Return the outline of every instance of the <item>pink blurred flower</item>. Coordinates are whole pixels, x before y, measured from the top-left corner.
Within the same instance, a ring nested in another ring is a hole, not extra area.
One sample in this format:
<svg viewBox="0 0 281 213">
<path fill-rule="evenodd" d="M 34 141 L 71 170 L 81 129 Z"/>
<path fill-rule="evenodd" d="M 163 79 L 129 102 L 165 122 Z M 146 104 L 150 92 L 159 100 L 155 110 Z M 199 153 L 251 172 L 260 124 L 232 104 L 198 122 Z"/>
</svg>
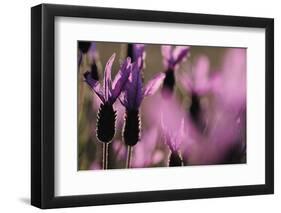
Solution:
<svg viewBox="0 0 281 213">
<path fill-rule="evenodd" d="M 180 74 L 178 79 L 183 87 L 187 92 L 191 94 L 195 94 L 199 96 L 205 95 L 210 92 L 212 91 L 213 86 L 216 82 L 219 75 L 218 73 L 210 74 L 210 66 L 208 57 L 207 57 L 203 55 L 197 59 L 192 67 L 192 72 L 190 73 L 184 72 Z"/>
<path fill-rule="evenodd" d="M 246 107 L 246 49 L 242 48 L 230 48 L 227 52 L 224 58 L 223 64 L 221 68 L 221 73 L 220 78 L 217 78 L 213 85 L 213 90 L 216 96 L 216 100 L 219 105 L 224 108 L 224 110 L 230 111 L 238 113 L 241 109 Z"/>
<path fill-rule="evenodd" d="M 177 68 L 181 62 L 185 60 L 188 55 L 190 48 L 187 46 L 176 46 L 166 45 L 162 45 L 161 49 L 163 60 L 163 64 L 166 70 L 171 69 L 173 70 Z"/>
<path fill-rule="evenodd" d="M 219 75 L 218 73 L 210 74 L 210 69 L 209 60 L 206 56 L 202 55 L 203 56 L 199 56 L 192 67 L 192 71 L 190 73 L 184 72 L 178 75 L 178 79 L 186 92 L 190 94 L 191 100 L 191 104 L 189 108 L 189 116 L 191 120 L 192 120 L 199 130 L 203 132 L 206 128 L 207 122 L 206 114 L 208 109 L 211 106 L 206 106 L 202 104 L 201 99 L 202 97 L 211 93 L 213 88 L 214 82 L 216 82 Z"/>
<path fill-rule="evenodd" d="M 174 75 L 175 70 L 177 70 L 181 62 L 182 62 L 187 58 L 189 51 L 189 47 L 187 46 L 178 46 L 162 45 L 161 49 L 162 53 L 164 69 L 165 77 L 163 84 L 163 90 L 166 90 L 165 94 L 169 97 L 171 95 L 168 95 L 174 90 L 175 82 L 175 73 Z M 170 93 L 166 93 L 169 92 L 171 92 Z"/>
<path fill-rule="evenodd" d="M 232 48 L 227 51 L 220 70 L 214 78 L 210 77 L 206 80 L 196 80 L 191 83 L 186 84 L 194 94 L 195 91 L 200 94 L 212 93 L 214 107 L 207 116 L 209 116 L 208 123 L 208 132 L 201 137 L 201 140 L 205 143 L 194 143 L 184 150 L 185 156 L 188 156 L 190 164 L 207 164 L 230 163 L 237 163 L 242 162 L 245 156 L 246 140 L 245 142 L 246 128 L 246 49 Z M 202 74 L 200 78 L 204 78 L 208 70 L 206 60 L 205 61 L 201 59 L 201 65 L 199 66 Z M 195 81 L 198 86 L 193 86 Z"/>
</svg>

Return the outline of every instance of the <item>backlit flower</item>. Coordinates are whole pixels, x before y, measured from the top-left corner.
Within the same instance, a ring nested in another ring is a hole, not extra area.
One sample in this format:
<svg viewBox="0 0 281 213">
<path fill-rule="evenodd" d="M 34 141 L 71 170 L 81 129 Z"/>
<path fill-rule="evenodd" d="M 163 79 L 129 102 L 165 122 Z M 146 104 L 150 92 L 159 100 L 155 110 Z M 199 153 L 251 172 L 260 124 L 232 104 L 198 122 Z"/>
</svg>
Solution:
<svg viewBox="0 0 281 213">
<path fill-rule="evenodd" d="M 175 76 L 174 71 L 177 69 L 181 62 L 185 60 L 188 55 L 189 51 L 189 47 L 187 46 L 175 46 L 175 47 L 168 45 L 163 45 L 161 48 L 163 60 L 163 64 L 165 69 L 164 74 L 165 72 L 165 77 L 163 85 L 163 89 L 165 89 L 169 91 L 173 91 L 175 83 Z"/>
<path fill-rule="evenodd" d="M 143 87 L 141 76 L 141 71 L 137 63 L 132 64 L 132 70 L 128 80 L 120 97 L 120 101 L 126 109 L 125 118 L 125 124 L 123 134 L 124 140 L 126 145 L 133 146 L 139 141 L 140 133 L 140 124 L 139 109 L 142 101 L 145 96 L 151 95 L 155 93 L 158 89 L 163 81 L 164 75 L 163 73 L 158 74 Z"/>
<path fill-rule="evenodd" d="M 103 86 L 100 85 L 99 81 L 95 79 L 89 71 L 84 74 L 85 81 L 96 94 L 100 98 L 101 102 L 100 108 L 98 113 L 97 128 L 97 136 L 100 141 L 107 143 L 111 141 L 115 133 L 115 128 L 116 112 L 113 108 L 114 103 L 119 96 L 124 86 L 125 86 L 131 71 L 131 66 L 130 59 L 125 60 L 121 66 L 119 71 L 115 77 L 114 81 L 112 83 L 111 77 L 112 65 L 115 58 L 115 54 L 113 54 L 107 63 L 105 69 L 104 73 Z"/>
</svg>

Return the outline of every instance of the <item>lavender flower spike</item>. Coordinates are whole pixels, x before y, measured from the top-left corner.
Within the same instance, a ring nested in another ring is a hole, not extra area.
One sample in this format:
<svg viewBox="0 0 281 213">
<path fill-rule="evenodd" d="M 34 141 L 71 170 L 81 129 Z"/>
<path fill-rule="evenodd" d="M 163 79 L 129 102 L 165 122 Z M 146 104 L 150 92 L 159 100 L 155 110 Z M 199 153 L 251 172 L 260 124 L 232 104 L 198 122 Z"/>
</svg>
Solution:
<svg viewBox="0 0 281 213">
<path fill-rule="evenodd" d="M 144 96 L 151 95 L 157 91 L 160 86 L 165 75 L 162 73 L 158 74 L 155 78 L 148 82 L 147 86 L 143 89 L 142 83 L 141 70 L 138 63 L 134 63 L 132 66 L 132 70 L 128 81 L 119 99 L 121 103 L 126 109 L 125 118 L 125 122 L 123 132 L 123 138 L 125 143 L 128 147 L 127 152 L 127 160 L 126 167 L 128 168 L 130 167 L 131 151 L 131 147 L 137 144 L 140 139 L 140 134 L 141 122 L 139 112 L 139 108 L 144 97 Z"/>
<path fill-rule="evenodd" d="M 177 46 L 175 47 L 167 45 L 163 45 L 161 49 L 163 58 L 163 63 L 165 70 L 165 77 L 163 87 L 164 90 L 165 88 L 165 91 L 169 91 L 172 92 L 174 88 L 175 82 L 175 78 L 174 71 L 178 68 L 179 64 L 185 60 L 189 53 L 190 48 L 187 46 Z"/>
<path fill-rule="evenodd" d="M 102 103 L 101 102 L 100 108 L 98 113 L 97 126 L 97 137 L 101 142 L 108 143 L 111 141 L 114 136 L 115 132 L 115 128 L 116 112 L 113 108 L 114 103 L 120 94 L 127 82 L 131 71 L 131 66 L 130 59 L 125 60 L 115 78 L 112 83 L 111 77 L 111 73 L 112 65 L 115 57 L 114 53 L 107 62 L 104 73 L 103 86 L 101 86 L 99 82 L 92 76 L 90 72 L 86 72 L 84 75 L 85 81 L 90 87 L 97 95 L 100 99 Z"/>
<path fill-rule="evenodd" d="M 158 74 L 153 78 L 144 86 L 143 85 L 141 77 L 141 71 L 139 68 L 137 63 L 132 64 L 132 70 L 123 92 L 122 93 L 119 98 L 122 105 L 126 107 L 126 109 L 131 111 L 136 110 L 138 110 L 144 97 L 147 96 L 153 95 L 158 90 L 162 83 L 165 77 L 165 73 L 160 73 Z"/>
</svg>

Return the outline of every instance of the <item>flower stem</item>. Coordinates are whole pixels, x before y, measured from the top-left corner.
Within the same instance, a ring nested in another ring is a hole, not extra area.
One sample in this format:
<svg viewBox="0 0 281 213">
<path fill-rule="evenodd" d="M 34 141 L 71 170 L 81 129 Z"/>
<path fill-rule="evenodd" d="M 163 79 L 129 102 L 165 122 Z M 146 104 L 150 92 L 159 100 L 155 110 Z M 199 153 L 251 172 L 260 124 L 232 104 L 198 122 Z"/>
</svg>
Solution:
<svg viewBox="0 0 281 213">
<path fill-rule="evenodd" d="M 103 143 L 103 170 L 106 170 L 108 167 L 108 143 Z"/>
<path fill-rule="evenodd" d="M 131 159 L 132 151 L 132 146 L 127 146 L 127 155 L 126 164 L 126 168 L 130 168 Z"/>
</svg>

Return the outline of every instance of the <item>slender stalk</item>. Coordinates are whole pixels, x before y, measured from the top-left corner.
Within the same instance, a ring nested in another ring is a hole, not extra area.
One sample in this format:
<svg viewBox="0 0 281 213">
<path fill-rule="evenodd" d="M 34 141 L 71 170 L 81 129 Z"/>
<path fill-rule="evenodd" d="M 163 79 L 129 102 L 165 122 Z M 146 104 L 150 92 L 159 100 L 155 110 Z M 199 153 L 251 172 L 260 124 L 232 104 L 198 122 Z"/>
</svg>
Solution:
<svg viewBox="0 0 281 213">
<path fill-rule="evenodd" d="M 127 155 L 126 164 L 126 168 L 130 168 L 131 159 L 132 151 L 132 146 L 127 146 Z"/>
<path fill-rule="evenodd" d="M 107 170 L 108 168 L 108 143 L 103 143 L 103 170 Z"/>
</svg>

